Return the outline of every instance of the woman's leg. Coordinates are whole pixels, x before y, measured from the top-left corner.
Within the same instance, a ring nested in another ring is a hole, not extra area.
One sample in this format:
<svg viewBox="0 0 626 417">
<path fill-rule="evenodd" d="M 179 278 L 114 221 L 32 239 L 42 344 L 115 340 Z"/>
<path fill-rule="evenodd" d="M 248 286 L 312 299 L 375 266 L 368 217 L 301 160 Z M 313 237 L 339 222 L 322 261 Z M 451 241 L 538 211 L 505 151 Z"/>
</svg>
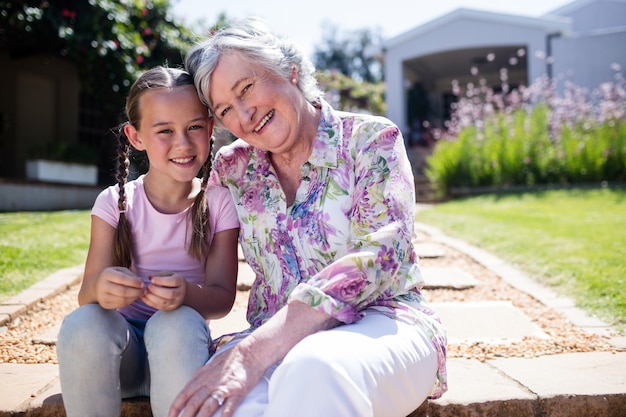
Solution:
<svg viewBox="0 0 626 417">
<path fill-rule="evenodd" d="M 435 348 L 419 327 L 375 312 L 368 312 L 364 318 L 356 323 L 317 333 L 306 338 L 291 350 L 270 378 L 269 387 L 269 402 L 264 417 L 272 417 L 297 415 L 301 417 L 316 416 L 376 417 L 381 416 L 404 417 L 416 409 L 429 395 L 435 383 L 438 366 L 437 355 Z"/>
<path fill-rule="evenodd" d="M 186 306 L 182 306 L 172 311 L 158 311 L 148 320 L 144 335 L 150 370 L 151 385 L 150 390 L 150 398 L 153 415 L 157 417 L 166 416 L 172 402 L 197 370 L 207 362 L 209 355 L 210 334 L 206 321 L 195 309 Z"/>
<path fill-rule="evenodd" d="M 66 411 L 68 417 L 109 416 L 120 416 L 122 397 L 138 395 L 141 383 L 145 380 L 145 360 L 141 341 L 130 324 L 116 310 L 106 310 L 96 304 L 87 304 L 73 311 L 63 321 L 58 338 L 57 347 L 62 395 Z M 125 372 L 119 372 L 122 367 Z"/>
</svg>

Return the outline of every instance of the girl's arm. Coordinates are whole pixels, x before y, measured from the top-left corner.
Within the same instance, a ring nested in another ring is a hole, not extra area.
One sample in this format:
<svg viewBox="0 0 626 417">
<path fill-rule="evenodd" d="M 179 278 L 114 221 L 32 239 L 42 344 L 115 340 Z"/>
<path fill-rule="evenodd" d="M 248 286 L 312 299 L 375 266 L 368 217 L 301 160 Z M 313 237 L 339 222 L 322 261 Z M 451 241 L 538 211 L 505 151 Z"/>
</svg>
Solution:
<svg viewBox="0 0 626 417">
<path fill-rule="evenodd" d="M 115 230 L 112 226 L 99 217 L 91 215 L 91 232 L 90 243 L 81 287 L 78 296 L 78 301 L 80 305 L 92 303 L 98 303 L 104 308 L 111 309 L 126 306 L 144 294 L 143 281 L 126 268 L 113 267 L 113 246 Z"/>
<path fill-rule="evenodd" d="M 238 263 L 237 246 L 238 228 L 224 230 L 215 234 L 208 253 L 206 265 L 204 286 L 200 286 L 187 282 L 187 287 L 183 304 L 193 307 L 206 319 L 216 319 L 225 316 L 231 309 L 235 299 L 237 283 Z"/>
</svg>

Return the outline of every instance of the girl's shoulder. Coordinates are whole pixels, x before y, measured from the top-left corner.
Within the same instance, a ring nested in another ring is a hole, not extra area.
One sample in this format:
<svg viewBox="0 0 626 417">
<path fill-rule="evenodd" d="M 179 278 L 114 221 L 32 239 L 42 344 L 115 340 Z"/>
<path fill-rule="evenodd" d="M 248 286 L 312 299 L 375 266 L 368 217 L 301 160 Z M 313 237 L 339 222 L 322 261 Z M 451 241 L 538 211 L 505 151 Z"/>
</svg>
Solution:
<svg viewBox="0 0 626 417">
<path fill-rule="evenodd" d="M 124 188 L 125 192 L 125 199 L 128 205 L 138 197 L 141 198 L 145 193 L 144 189 L 143 176 L 126 183 Z M 119 189 L 119 184 L 108 186 L 108 187 L 102 190 L 96 201 L 96 204 L 111 204 L 117 206 L 120 194 Z"/>
</svg>

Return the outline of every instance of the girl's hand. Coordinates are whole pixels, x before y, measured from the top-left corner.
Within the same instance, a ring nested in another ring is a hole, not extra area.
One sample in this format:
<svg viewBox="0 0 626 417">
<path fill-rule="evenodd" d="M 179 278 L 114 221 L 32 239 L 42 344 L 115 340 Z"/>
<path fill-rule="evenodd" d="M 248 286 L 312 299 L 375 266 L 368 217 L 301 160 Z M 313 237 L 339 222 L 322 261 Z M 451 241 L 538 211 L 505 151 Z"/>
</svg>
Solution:
<svg viewBox="0 0 626 417">
<path fill-rule="evenodd" d="M 162 271 L 154 275 L 150 276 L 150 284 L 148 284 L 146 293 L 141 298 L 144 303 L 157 309 L 169 311 L 177 308 L 183 303 L 186 293 L 186 281 L 180 274 L 169 271 Z"/>
<path fill-rule="evenodd" d="M 124 307 L 130 304 L 144 294 L 144 287 L 143 280 L 137 276 L 127 268 L 121 267 L 107 267 L 99 275 L 96 284 L 97 301 L 104 309 L 112 309 Z"/>
</svg>

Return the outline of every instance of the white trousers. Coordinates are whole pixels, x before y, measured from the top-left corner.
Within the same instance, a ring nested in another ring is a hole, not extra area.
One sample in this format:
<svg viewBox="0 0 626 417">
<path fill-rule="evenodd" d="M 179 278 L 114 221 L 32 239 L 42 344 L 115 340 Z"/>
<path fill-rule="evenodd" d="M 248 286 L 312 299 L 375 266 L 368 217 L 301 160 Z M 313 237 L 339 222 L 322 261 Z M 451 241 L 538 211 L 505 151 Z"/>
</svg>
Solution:
<svg viewBox="0 0 626 417">
<path fill-rule="evenodd" d="M 366 316 L 359 322 L 316 333 L 306 338 L 293 348 L 279 365 L 270 369 L 263 380 L 248 394 L 235 413 L 236 417 L 262 416 L 267 417 L 383 417 L 405 417 L 415 410 L 429 395 L 435 383 L 438 366 L 436 349 L 420 327 L 396 320 L 374 311 L 367 311 Z M 224 347 L 222 351 L 234 345 L 238 341 L 233 341 Z"/>
</svg>

